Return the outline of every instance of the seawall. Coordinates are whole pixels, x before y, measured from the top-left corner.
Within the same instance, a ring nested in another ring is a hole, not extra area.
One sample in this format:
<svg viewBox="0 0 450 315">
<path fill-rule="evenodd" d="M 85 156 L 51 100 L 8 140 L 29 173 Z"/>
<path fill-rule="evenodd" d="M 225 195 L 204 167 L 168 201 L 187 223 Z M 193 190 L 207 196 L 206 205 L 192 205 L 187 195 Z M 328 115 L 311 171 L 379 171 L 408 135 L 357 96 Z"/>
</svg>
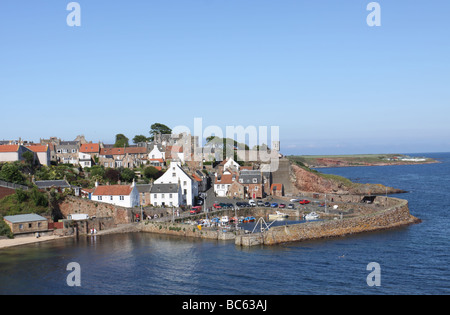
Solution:
<svg viewBox="0 0 450 315">
<path fill-rule="evenodd" d="M 240 235 L 236 237 L 235 244 L 241 246 L 270 245 L 295 241 L 301 241 L 342 236 L 359 233 L 389 229 L 421 222 L 409 213 L 408 201 L 395 198 L 390 198 L 395 205 L 385 209 L 369 214 L 356 217 L 324 221 L 319 221 L 292 225 L 286 226 L 274 227 L 265 232 L 256 234 L 246 235 Z"/>
</svg>

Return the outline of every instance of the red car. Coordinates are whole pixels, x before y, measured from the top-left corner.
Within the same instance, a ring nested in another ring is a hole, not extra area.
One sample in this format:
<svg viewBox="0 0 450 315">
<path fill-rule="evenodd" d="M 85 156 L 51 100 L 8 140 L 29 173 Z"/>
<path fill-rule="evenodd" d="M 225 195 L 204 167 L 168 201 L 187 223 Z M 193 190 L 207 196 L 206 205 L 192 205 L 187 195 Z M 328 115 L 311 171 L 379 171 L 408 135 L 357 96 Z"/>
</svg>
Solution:
<svg viewBox="0 0 450 315">
<path fill-rule="evenodd" d="M 213 207 L 216 209 L 221 209 L 222 208 L 219 204 L 215 203 L 214 205 L 213 203 Z"/>
<path fill-rule="evenodd" d="M 197 214 L 201 212 L 202 208 L 201 206 L 195 206 L 190 210 L 190 214 Z"/>
<path fill-rule="evenodd" d="M 299 203 L 303 205 L 309 204 L 311 202 L 308 200 L 300 200 Z"/>
<path fill-rule="evenodd" d="M 280 203 L 279 208 L 284 208 L 287 206 L 285 204 L 281 204 Z"/>
</svg>

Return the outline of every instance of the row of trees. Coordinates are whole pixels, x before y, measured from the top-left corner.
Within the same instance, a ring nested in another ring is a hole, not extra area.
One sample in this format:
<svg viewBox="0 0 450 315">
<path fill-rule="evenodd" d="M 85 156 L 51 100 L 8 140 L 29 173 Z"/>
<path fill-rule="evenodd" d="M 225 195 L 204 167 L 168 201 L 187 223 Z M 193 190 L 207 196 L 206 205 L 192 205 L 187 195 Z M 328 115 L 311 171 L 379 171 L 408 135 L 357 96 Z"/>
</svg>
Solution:
<svg viewBox="0 0 450 315">
<path fill-rule="evenodd" d="M 156 134 L 170 134 L 172 133 L 172 129 L 165 125 L 160 123 L 155 123 L 151 125 L 149 133 L 151 137 L 148 137 L 144 135 L 137 135 L 132 139 L 133 143 L 135 143 L 153 141 Z M 129 145 L 129 138 L 128 138 L 123 134 L 117 134 L 115 140 L 114 148 L 115 147 L 128 147 Z"/>
</svg>

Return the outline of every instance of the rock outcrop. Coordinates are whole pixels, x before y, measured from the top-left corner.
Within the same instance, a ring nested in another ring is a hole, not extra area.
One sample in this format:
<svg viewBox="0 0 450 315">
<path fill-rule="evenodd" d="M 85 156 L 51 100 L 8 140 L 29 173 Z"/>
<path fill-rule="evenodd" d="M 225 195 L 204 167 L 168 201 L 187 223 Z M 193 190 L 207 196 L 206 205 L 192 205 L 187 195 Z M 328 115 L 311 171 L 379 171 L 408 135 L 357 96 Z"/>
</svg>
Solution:
<svg viewBox="0 0 450 315">
<path fill-rule="evenodd" d="M 352 195 L 380 195 L 387 194 L 403 193 L 406 191 L 378 184 L 364 184 L 354 183 L 347 179 L 339 176 L 323 174 L 319 172 L 314 171 L 292 164 L 291 167 L 291 172 L 293 176 L 294 185 L 298 190 L 300 192 L 311 192 L 322 193 L 339 194 L 343 195 L 347 194 Z"/>
</svg>

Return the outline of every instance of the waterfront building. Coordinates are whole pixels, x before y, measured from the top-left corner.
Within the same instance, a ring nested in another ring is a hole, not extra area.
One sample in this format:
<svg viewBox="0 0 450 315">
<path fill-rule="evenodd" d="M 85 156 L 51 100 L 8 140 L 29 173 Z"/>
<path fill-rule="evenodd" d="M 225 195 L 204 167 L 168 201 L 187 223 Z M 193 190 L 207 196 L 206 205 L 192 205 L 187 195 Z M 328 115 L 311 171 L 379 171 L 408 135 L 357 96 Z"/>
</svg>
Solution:
<svg viewBox="0 0 450 315">
<path fill-rule="evenodd" d="M 5 216 L 4 219 L 5 223 L 10 227 L 11 232 L 15 235 L 22 234 L 48 232 L 48 221 L 46 218 L 36 214 L 24 214 L 20 215 Z"/>
<path fill-rule="evenodd" d="M 95 188 L 91 196 L 91 200 L 99 202 L 107 203 L 122 207 L 130 208 L 135 207 L 140 205 L 140 199 L 139 192 L 134 181 L 131 185 L 107 185 L 101 186 L 96 182 Z"/>
<path fill-rule="evenodd" d="M 185 200 L 183 197 L 181 187 L 176 183 L 172 183 L 170 184 L 154 184 L 151 189 L 150 193 L 151 203 L 153 206 L 172 207 L 178 207 L 185 204 Z"/>
</svg>

